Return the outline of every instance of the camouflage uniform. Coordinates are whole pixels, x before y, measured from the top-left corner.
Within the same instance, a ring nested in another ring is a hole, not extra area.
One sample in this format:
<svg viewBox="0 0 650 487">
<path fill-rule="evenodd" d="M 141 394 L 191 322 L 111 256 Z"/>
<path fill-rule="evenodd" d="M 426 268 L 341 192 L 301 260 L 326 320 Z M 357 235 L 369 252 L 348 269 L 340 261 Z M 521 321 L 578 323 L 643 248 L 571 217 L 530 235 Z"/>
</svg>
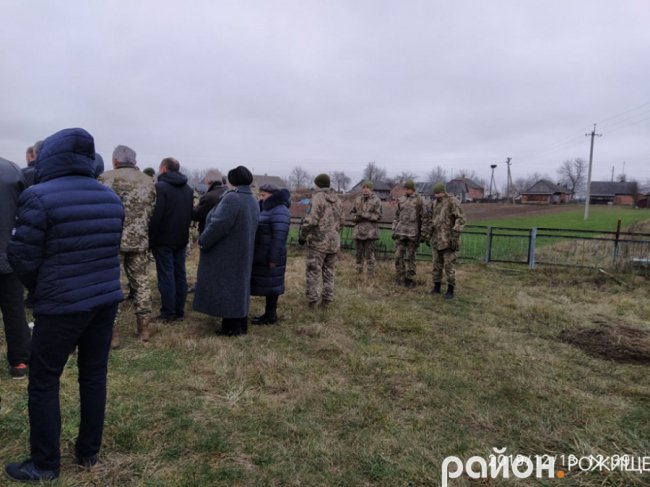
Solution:
<svg viewBox="0 0 650 487">
<path fill-rule="evenodd" d="M 306 295 L 309 303 L 313 305 L 319 301 L 319 292 L 320 282 L 322 277 L 322 293 L 320 297 L 323 303 L 333 302 L 334 296 L 334 280 L 336 259 L 340 246 L 340 232 L 344 222 L 340 198 L 332 188 L 317 189 L 313 196 L 306 216 L 301 226 L 299 238 L 306 241 L 308 245 L 308 254 L 306 264 Z"/>
<path fill-rule="evenodd" d="M 393 238 L 396 242 L 395 257 L 396 279 L 400 282 L 404 280 L 412 282 L 416 274 L 416 251 L 419 245 L 423 205 L 421 197 L 415 193 L 408 195 L 404 195 L 398 199 L 396 212 L 392 227 L 393 233 Z"/>
<path fill-rule="evenodd" d="M 356 198 L 351 212 L 353 216 L 355 224 L 353 231 L 353 237 L 355 240 L 357 273 L 363 273 L 364 259 L 366 263 L 368 276 L 374 276 L 376 265 L 375 246 L 376 242 L 379 237 L 378 223 L 382 215 L 382 207 L 381 200 L 377 197 L 375 193 L 371 193 L 367 196 L 361 195 Z"/>
<path fill-rule="evenodd" d="M 442 274 L 444 269 L 448 285 L 455 286 L 455 264 L 457 251 L 460 247 L 460 235 L 466 221 L 460 203 L 456 197 L 447 194 L 438 202 L 434 197 L 427 207 L 423 220 L 422 229 L 423 240 L 431 243 L 433 263 L 433 284 L 442 282 Z"/>
<path fill-rule="evenodd" d="M 149 279 L 147 250 L 149 246 L 148 237 L 149 222 L 155 203 L 155 187 L 153 178 L 139 171 L 132 163 L 119 163 L 118 168 L 104 173 L 97 179 L 110 188 L 119 196 L 123 203 L 125 211 L 125 217 L 122 238 L 120 248 L 121 258 L 129 285 L 134 294 L 135 310 L 136 315 L 149 315 L 151 311 L 151 292 Z"/>
</svg>

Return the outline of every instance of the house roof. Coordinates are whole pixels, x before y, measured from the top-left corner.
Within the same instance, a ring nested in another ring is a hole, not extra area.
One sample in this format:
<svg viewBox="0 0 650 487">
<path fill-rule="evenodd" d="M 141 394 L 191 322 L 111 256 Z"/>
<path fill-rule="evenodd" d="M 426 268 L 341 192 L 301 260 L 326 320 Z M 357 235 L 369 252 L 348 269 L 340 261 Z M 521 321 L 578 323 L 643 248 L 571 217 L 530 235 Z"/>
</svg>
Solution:
<svg viewBox="0 0 650 487">
<path fill-rule="evenodd" d="M 590 194 L 593 196 L 603 196 L 626 195 L 631 195 L 637 192 L 637 182 L 625 182 L 593 181 L 592 180 L 590 188 Z"/>
<path fill-rule="evenodd" d="M 546 179 L 541 179 L 520 194 L 547 194 L 564 193 L 568 193 L 567 189 L 552 182 Z"/>
<path fill-rule="evenodd" d="M 265 184 L 273 184 L 279 188 L 285 188 L 286 185 L 283 179 L 277 176 L 259 175 L 253 175 L 253 181 L 252 186 L 259 187 Z"/>
<path fill-rule="evenodd" d="M 392 188 L 389 184 L 383 181 L 372 180 L 373 187 L 373 191 L 386 191 L 390 192 Z M 361 179 L 356 185 L 351 188 L 349 192 L 352 192 L 361 189 L 362 185 L 365 181 L 365 179 Z"/>
<path fill-rule="evenodd" d="M 469 178 L 463 177 L 458 177 L 460 178 L 455 178 L 450 181 L 450 183 L 453 182 L 458 182 L 463 183 L 463 181 L 468 188 L 477 189 L 483 189 L 483 186 Z"/>
</svg>

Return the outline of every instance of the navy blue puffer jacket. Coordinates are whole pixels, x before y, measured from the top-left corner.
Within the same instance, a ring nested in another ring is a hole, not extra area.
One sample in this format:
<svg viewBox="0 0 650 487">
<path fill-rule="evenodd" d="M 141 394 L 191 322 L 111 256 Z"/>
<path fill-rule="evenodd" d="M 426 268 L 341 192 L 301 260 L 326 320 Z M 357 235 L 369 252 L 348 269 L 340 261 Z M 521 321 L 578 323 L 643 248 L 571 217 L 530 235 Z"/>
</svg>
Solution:
<svg viewBox="0 0 650 487">
<path fill-rule="evenodd" d="M 64 129 L 47 138 L 39 153 L 36 169 L 37 184 L 24 191 L 19 197 L 16 227 L 7 249 L 10 265 L 34 294 L 34 314 L 58 315 L 91 311 L 121 301 L 119 252 L 124 215 L 123 206 L 120 199 L 112 190 L 95 180 L 94 139 L 85 129 Z"/>
<path fill-rule="evenodd" d="M 290 192 L 286 189 L 281 189 L 260 203 L 261 212 L 256 235 L 253 265 L 251 281 L 251 294 L 257 296 L 280 295 L 284 293 L 284 280 L 287 258 L 287 236 L 290 224 L 289 208 L 291 203 Z M 275 267 L 269 267 L 269 263 L 276 263 Z"/>
</svg>

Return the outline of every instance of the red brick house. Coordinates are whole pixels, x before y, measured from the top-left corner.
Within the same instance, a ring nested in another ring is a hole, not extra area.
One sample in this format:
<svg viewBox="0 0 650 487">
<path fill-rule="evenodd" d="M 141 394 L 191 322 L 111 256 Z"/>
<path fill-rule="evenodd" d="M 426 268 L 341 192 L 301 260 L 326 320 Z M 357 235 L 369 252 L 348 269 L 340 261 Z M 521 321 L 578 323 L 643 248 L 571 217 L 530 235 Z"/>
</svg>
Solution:
<svg viewBox="0 0 650 487">
<path fill-rule="evenodd" d="M 628 182 L 592 181 L 590 187 L 590 204 L 608 204 L 617 205 L 634 206 L 638 193 L 638 186 L 636 182 Z"/>
</svg>

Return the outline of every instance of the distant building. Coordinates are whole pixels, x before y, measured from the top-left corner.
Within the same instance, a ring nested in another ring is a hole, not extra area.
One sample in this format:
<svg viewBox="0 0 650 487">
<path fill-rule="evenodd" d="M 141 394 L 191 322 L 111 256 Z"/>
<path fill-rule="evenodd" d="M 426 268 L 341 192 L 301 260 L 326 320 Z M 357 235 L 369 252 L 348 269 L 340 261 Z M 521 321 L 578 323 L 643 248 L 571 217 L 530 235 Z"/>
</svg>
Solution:
<svg viewBox="0 0 650 487">
<path fill-rule="evenodd" d="M 286 184 L 284 180 L 277 176 L 270 176 L 266 175 L 253 175 L 253 182 L 251 186 L 256 190 L 261 186 L 265 184 L 273 184 L 279 188 L 286 188 Z"/>
<path fill-rule="evenodd" d="M 626 182 L 592 181 L 590 187 L 590 204 L 606 204 L 634 206 L 638 191 L 638 186 L 636 182 Z"/>
<path fill-rule="evenodd" d="M 556 184 L 546 179 L 541 179 L 524 191 L 520 193 L 522 204 L 561 204 L 569 202 L 569 190 L 565 187 Z"/>
<path fill-rule="evenodd" d="M 388 201 L 391 197 L 391 186 L 387 183 L 383 181 L 372 181 L 374 193 L 379 197 L 381 201 Z M 354 186 L 350 189 L 349 193 L 361 193 L 363 182 L 366 180 L 361 180 Z"/>
<path fill-rule="evenodd" d="M 484 199 L 484 190 L 483 186 L 474 181 L 469 178 L 460 177 L 451 180 L 445 184 L 447 193 L 454 195 L 462 203 L 476 201 Z"/>
</svg>

